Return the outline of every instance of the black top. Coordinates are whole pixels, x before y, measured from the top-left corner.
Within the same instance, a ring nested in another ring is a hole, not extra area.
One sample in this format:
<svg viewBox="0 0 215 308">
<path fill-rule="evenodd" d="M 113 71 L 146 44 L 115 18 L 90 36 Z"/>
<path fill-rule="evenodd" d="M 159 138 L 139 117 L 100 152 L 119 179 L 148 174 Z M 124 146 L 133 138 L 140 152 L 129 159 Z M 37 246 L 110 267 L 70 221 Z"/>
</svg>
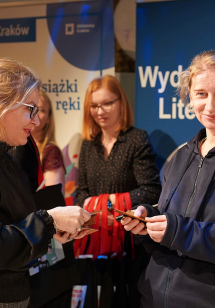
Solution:
<svg viewBox="0 0 215 308">
<path fill-rule="evenodd" d="M 65 290 L 71 289 L 72 286 L 77 284 L 77 279 L 79 279 L 73 252 L 73 242 L 67 242 L 63 247 L 65 258 L 37 274 L 30 276 L 30 280 L 31 294 L 29 307 L 34 308 L 43 306 L 44 304 L 49 306 L 49 301 L 59 297 L 60 294 L 64 294 Z M 48 186 L 35 193 L 38 186 L 38 161 L 35 148 L 33 144 L 33 138 L 28 137 L 28 142 L 23 146 L 17 146 L 13 155 L 15 161 L 26 173 L 28 175 L 37 210 L 42 209 L 40 208 L 47 210 L 55 207 L 62 206 L 60 207 L 66 206 L 64 198 L 61 191 L 61 184 Z M 38 267 L 38 264 L 34 265 Z"/>
<path fill-rule="evenodd" d="M 84 200 L 91 196 L 97 196 L 101 194 L 108 193 L 108 194 L 129 192 L 131 199 L 132 205 L 135 205 L 143 203 L 153 204 L 157 203 L 161 189 L 159 176 L 159 172 L 156 166 L 156 154 L 154 153 L 149 141 L 147 132 L 133 127 L 124 132 L 121 131 L 106 161 L 104 157 L 104 147 L 101 141 L 101 133 L 97 135 L 93 141 L 87 140 L 83 141 L 80 154 L 79 167 L 78 190 L 77 198 L 79 206 L 83 206 Z"/>
<path fill-rule="evenodd" d="M 34 213 L 36 210 L 36 205 L 32 194 L 27 176 L 23 170 L 17 166 L 7 152 L 10 148 L 7 144 L 0 142 L 0 252 L 0 303 L 5 302 L 17 302 L 25 300 L 29 297 L 30 293 L 28 278 L 28 270 L 31 262 L 46 253 L 48 245 L 48 232 L 45 221 Z"/>
</svg>

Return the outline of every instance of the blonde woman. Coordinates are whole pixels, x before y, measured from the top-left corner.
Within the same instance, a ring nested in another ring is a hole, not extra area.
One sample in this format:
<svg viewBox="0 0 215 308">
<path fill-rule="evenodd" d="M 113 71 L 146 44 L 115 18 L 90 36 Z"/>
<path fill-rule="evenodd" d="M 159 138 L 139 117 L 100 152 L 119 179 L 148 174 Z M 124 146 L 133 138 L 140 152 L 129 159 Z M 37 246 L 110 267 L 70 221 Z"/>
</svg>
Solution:
<svg viewBox="0 0 215 308">
<path fill-rule="evenodd" d="M 39 98 L 38 107 L 40 111 L 38 115 L 40 122 L 38 126 L 33 129 L 31 133 L 37 145 L 40 154 L 40 158 L 43 172 L 44 179 L 46 180 L 45 185 L 49 186 L 61 183 L 62 185 L 62 193 L 64 196 L 65 174 L 65 169 L 64 165 L 63 156 L 59 148 L 56 143 L 55 136 L 55 127 L 54 118 L 51 100 L 47 94 L 41 89 L 39 93 Z"/>
<path fill-rule="evenodd" d="M 215 161 L 215 51 L 211 50 L 195 56 L 190 65 L 181 75 L 179 86 L 180 97 L 186 103 L 190 103 L 191 112 L 195 112 L 197 119 L 204 127 L 189 141 L 177 151 L 167 166 L 164 175 L 164 183 L 157 210 L 149 205 L 139 206 L 133 213 L 137 216 L 147 217 L 146 225 L 136 219 L 132 221 L 128 218 L 123 218 L 122 223 L 127 231 L 131 230 L 151 253 L 151 258 L 148 266 L 141 276 L 138 287 L 142 295 L 141 308 L 155 308 L 172 307 L 176 308 L 187 307 L 203 308 L 201 307 L 213 308 L 215 301 L 215 207 L 215 175 L 214 171 Z"/>
<path fill-rule="evenodd" d="M 43 210 L 37 211 L 35 201 L 31 191 L 28 178 L 26 174 L 16 163 L 10 155 L 8 155 L 8 150 L 16 146 L 25 145 L 32 129 L 39 125 L 38 111 L 39 91 L 41 83 L 36 73 L 31 69 L 16 61 L 8 59 L 0 59 L 0 197 L 0 267 L 0 307 L 23 308 L 27 307 L 29 301 L 30 291 L 28 270 L 34 263 L 36 259 L 44 255 L 48 249 L 48 241 L 53 237 L 62 243 L 66 243 L 69 237 L 71 239 L 79 237 L 76 229 L 83 225 L 84 221 L 90 219 L 90 214 L 79 207 L 57 207 L 47 211 Z M 59 233 L 58 228 L 67 231 L 63 234 Z"/>
</svg>

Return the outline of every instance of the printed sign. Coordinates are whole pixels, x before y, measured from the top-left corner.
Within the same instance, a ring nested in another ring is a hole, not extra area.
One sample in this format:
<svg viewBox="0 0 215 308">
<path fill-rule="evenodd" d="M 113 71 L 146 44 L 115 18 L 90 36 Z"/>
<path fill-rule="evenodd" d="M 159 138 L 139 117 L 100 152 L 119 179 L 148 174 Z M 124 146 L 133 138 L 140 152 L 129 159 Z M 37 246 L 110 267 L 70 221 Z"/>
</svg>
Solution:
<svg viewBox="0 0 215 308">
<path fill-rule="evenodd" d="M 52 102 L 53 106 L 56 128 L 56 135 L 57 143 L 63 151 L 67 171 L 65 188 L 67 197 L 73 196 L 73 204 L 76 204 L 76 195 L 79 153 L 82 140 L 81 137 L 84 98 L 87 86 L 93 78 L 108 74 L 114 75 L 114 42 L 113 19 L 113 0 L 98 0 L 96 1 L 80 1 L 42 5 L 32 5 L 3 8 L 0 11 L 0 57 L 9 57 L 20 61 L 36 70 L 42 78 L 43 83 L 42 88 L 49 96 Z"/>
<path fill-rule="evenodd" d="M 193 57 L 202 51 L 215 49 L 215 41 L 211 33 L 215 26 L 214 12 L 215 8 L 215 2 L 211 0 L 202 1 L 188 0 L 186 1 L 173 1 L 146 3 L 137 3 L 137 10 L 136 72 L 136 106 L 135 123 L 137 127 L 144 129 L 149 133 L 150 139 L 154 149 L 157 154 L 157 160 L 159 168 L 161 168 L 169 155 L 180 145 L 190 140 L 202 127 L 194 114 L 190 113 L 189 106 L 184 106 L 176 91 L 178 84 L 178 78 L 181 72 L 188 67 Z"/>
<path fill-rule="evenodd" d="M 85 285 L 77 285 L 73 287 L 71 303 L 71 308 L 83 308 L 84 306 L 85 299 L 87 288 L 87 286 Z"/>
</svg>

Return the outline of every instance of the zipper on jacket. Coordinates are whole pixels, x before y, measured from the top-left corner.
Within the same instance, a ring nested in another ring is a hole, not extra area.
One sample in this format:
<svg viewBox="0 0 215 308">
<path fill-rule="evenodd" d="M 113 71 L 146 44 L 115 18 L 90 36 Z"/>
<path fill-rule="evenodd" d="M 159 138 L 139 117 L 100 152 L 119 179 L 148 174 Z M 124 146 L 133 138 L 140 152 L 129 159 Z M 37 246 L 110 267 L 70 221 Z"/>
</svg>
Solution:
<svg viewBox="0 0 215 308">
<path fill-rule="evenodd" d="M 173 271 L 169 268 L 168 267 L 167 279 L 166 286 L 164 294 L 164 308 L 168 308 L 168 295 L 170 283 L 172 272 Z"/>
<path fill-rule="evenodd" d="M 199 177 L 203 163 L 204 159 L 204 157 L 201 157 L 200 164 L 199 162 L 198 170 L 194 185 L 194 189 L 189 201 L 184 215 L 186 217 L 187 214 L 193 199 L 195 195 L 197 189 L 197 185 L 199 178 Z"/>
</svg>

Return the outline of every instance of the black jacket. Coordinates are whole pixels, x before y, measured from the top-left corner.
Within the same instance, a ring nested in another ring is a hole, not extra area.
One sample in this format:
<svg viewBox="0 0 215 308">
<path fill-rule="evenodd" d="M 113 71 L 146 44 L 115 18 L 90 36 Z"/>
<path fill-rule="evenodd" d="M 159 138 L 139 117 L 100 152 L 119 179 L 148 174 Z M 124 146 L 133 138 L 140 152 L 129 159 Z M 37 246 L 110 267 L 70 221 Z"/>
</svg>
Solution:
<svg viewBox="0 0 215 308">
<path fill-rule="evenodd" d="M 215 146 L 204 158 L 199 154 L 198 142 L 206 136 L 205 129 L 203 129 L 191 140 L 176 153 L 168 165 L 165 171 L 163 189 L 159 201 L 158 207 L 161 214 L 165 213 L 167 217 L 167 228 L 160 244 L 153 242 L 149 236 L 141 236 L 142 241 L 146 249 L 152 253 L 149 265 L 139 280 L 139 290 L 143 295 L 141 305 L 145 308 L 189 308 L 214 307 L 215 299 L 215 190 Z M 163 206 L 169 194 L 177 175 L 193 146 L 194 147 L 188 167 L 182 179 L 172 197 L 168 206 L 164 209 Z M 150 216 L 158 214 L 156 210 L 146 206 L 150 213 Z"/>
<path fill-rule="evenodd" d="M 28 278 L 28 270 L 32 261 L 43 255 L 47 252 L 48 242 L 48 234 L 46 224 L 40 217 L 35 214 L 36 206 L 29 184 L 28 178 L 24 171 L 18 168 L 7 152 L 9 148 L 5 143 L 0 143 L 0 303 L 5 302 L 17 302 L 25 300 L 29 297 L 30 293 Z"/>
</svg>

